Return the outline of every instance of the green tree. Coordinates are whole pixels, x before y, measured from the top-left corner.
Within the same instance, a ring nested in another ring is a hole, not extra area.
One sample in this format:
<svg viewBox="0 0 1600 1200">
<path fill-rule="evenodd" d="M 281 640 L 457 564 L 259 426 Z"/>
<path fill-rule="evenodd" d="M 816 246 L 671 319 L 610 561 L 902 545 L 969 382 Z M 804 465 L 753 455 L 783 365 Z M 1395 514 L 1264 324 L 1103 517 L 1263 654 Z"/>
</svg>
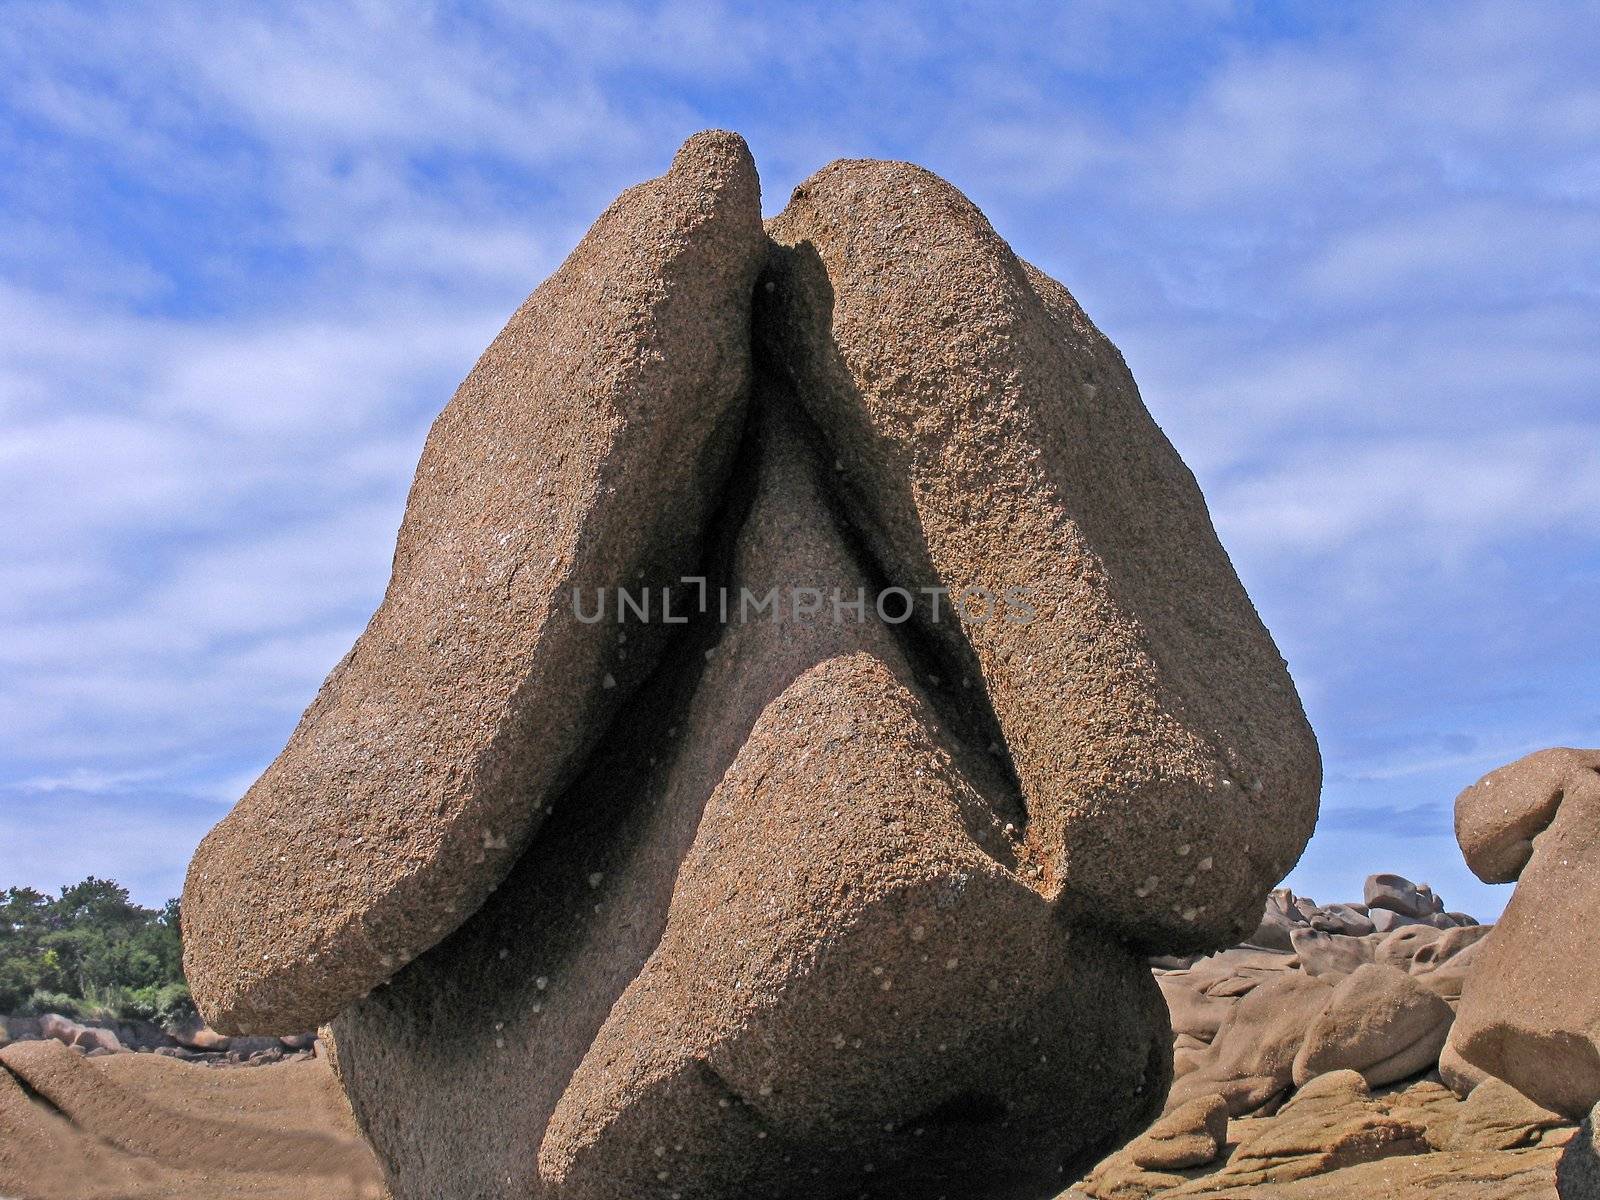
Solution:
<svg viewBox="0 0 1600 1200">
<path fill-rule="evenodd" d="M 0 1013 L 45 1008 L 71 1009 L 74 1015 L 100 1014 L 171 1022 L 193 1012 L 181 966 L 181 913 L 176 898 L 157 910 L 135 904 L 121 884 L 92 876 L 51 896 L 31 888 L 10 888 L 0 893 Z"/>
</svg>

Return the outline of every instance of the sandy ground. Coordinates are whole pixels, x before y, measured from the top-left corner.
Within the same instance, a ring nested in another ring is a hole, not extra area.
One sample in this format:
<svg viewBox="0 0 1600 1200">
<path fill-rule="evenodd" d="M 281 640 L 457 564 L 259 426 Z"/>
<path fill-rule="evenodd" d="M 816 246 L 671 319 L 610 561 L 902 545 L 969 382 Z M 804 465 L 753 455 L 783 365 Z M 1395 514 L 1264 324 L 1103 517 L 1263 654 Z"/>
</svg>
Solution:
<svg viewBox="0 0 1600 1200">
<path fill-rule="evenodd" d="M 55 1041 L 17 1042 L 0 1053 L 0 1196 L 22 1200 L 356 1200 L 378 1200 L 385 1195 L 377 1165 L 361 1139 L 331 1070 L 322 1059 L 234 1069 L 207 1068 L 156 1055 L 124 1054 L 86 1060 Z"/>
</svg>

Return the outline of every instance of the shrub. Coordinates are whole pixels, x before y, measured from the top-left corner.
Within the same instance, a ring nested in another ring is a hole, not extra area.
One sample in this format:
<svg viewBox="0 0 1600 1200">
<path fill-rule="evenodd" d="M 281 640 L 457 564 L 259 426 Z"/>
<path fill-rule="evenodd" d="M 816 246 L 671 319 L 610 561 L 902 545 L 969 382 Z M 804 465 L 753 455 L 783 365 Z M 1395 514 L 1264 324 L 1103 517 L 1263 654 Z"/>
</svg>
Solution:
<svg viewBox="0 0 1600 1200">
<path fill-rule="evenodd" d="M 187 985 L 183 982 L 123 990 L 117 1000 L 116 1009 L 118 1018 L 125 1020 L 142 1020 L 155 1024 L 168 1031 L 191 1026 L 199 1019 Z"/>
<path fill-rule="evenodd" d="M 83 1000 L 58 992 L 36 990 L 22 1000 L 15 1007 L 16 1015 L 37 1016 L 53 1013 L 75 1020 L 87 1019 L 86 1006 Z"/>
</svg>

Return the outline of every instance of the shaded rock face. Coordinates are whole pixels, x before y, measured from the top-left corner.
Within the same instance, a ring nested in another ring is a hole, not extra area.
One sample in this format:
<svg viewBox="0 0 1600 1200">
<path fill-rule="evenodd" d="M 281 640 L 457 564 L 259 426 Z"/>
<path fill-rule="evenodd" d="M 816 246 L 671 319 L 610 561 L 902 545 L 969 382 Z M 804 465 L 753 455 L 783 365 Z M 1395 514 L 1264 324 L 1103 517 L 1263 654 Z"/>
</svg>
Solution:
<svg viewBox="0 0 1600 1200">
<path fill-rule="evenodd" d="M 452 464 L 452 439 L 431 441 L 422 473 L 461 471 L 460 488 L 540 496 L 574 517 L 576 570 L 537 540 L 500 604 L 554 610 L 579 578 L 592 590 L 678 571 L 730 596 L 777 594 L 776 611 L 742 622 L 709 607 L 669 633 L 611 621 L 451 643 L 464 668 L 452 692 L 475 721 L 398 726 L 396 762 L 373 760 L 355 717 L 346 761 L 320 699 L 282 758 L 195 860 L 200 1005 L 221 1030 L 334 1018 L 337 1072 L 398 1200 L 445 1195 L 552 1198 L 1045 1196 L 1156 1117 L 1170 1083 L 1172 1029 L 1143 953 L 1215 948 L 1253 929 L 1265 889 L 1297 856 L 1315 817 L 1318 756 L 1285 669 L 1219 548 L 1193 480 L 1144 411 L 1120 358 L 1060 287 L 1023 265 L 950 185 L 904 164 L 840 163 L 813 178 L 747 257 L 755 195 L 731 135 L 700 135 L 663 180 L 624 195 L 552 281 L 551 307 L 634 296 L 606 265 L 655 261 L 655 307 L 632 309 L 631 341 L 550 349 L 532 331 L 504 342 L 497 368 L 530 387 L 506 403 L 542 405 L 570 382 L 610 373 L 634 406 L 615 484 L 570 471 L 499 476 L 506 461 L 568 462 L 587 438 L 621 436 L 568 410 L 503 426 L 488 457 Z M 322 831 L 306 843 L 313 912 L 279 939 L 229 904 L 294 904 L 293 869 L 264 865 L 232 884 L 219 868 L 293 791 L 278 778 L 340 802 L 339 851 L 374 830 L 399 862 L 375 869 L 373 885 L 328 892 Z M 904 623 L 872 603 L 884 588 L 974 587 L 1027 602 L 1031 621 L 919 612 Z M 498 628 L 444 573 L 407 574 L 396 568 L 420 614 L 465 611 Z M 429 535 L 451 547 L 501 528 L 497 509 L 440 509 Z M 863 610 L 805 612 L 804 590 L 868 599 Z M 675 329 L 696 308 L 711 314 L 701 337 L 655 335 L 658 312 Z M 483 762 L 502 763 L 510 790 L 475 790 Z M 691 280 L 671 273 L 679 253 L 703 262 Z M 672 200 L 695 218 L 645 219 Z M 538 687 L 555 678 L 567 687 L 564 709 Z M 1288 1078 L 1293 1045 L 1271 1064 Z M 415 644 L 381 642 L 403 661 Z"/>
<path fill-rule="evenodd" d="M 292 1032 L 322 1023 L 455 928 L 502 879 L 615 710 L 618 699 L 652 667 L 651 625 L 623 656 L 608 627 L 578 622 L 569 591 L 628 582 L 671 583 L 696 564 L 701 530 L 722 488 L 749 389 L 749 293 L 764 252 L 755 168 L 741 139 L 708 133 L 686 143 L 667 175 L 626 192 L 497 336 L 430 431 L 407 505 L 386 598 L 359 641 L 333 671 L 278 759 L 196 851 L 183 894 L 187 975 L 212 1025 L 223 1033 Z"/>
<path fill-rule="evenodd" d="M 1568 1144 L 1558 1164 L 1556 1173 L 1557 1191 L 1561 1200 L 1589 1200 L 1600 1195 L 1600 1105 L 1585 1118 L 1576 1136 Z"/>
<path fill-rule="evenodd" d="M 1551 749 L 1533 754 L 1496 771 L 1463 792 L 1456 804 L 1456 834 L 1470 867 L 1487 882 L 1517 880 L 1516 890 L 1494 932 L 1477 947 L 1472 974 L 1461 994 L 1459 1015 L 1451 1039 L 1454 1050 L 1471 1066 L 1507 1082 L 1538 1103 L 1577 1120 L 1600 1101 L 1600 961 L 1594 954 L 1593 928 L 1600 911 L 1600 750 Z"/>
</svg>

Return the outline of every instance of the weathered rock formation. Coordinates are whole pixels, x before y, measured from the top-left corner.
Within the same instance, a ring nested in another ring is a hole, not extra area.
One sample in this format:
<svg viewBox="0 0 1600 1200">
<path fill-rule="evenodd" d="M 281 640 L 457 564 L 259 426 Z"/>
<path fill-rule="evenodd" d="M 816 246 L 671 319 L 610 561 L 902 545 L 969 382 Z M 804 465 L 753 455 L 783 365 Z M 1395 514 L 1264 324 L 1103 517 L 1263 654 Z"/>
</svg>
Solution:
<svg viewBox="0 0 1600 1200">
<path fill-rule="evenodd" d="M 1518 882 L 1495 932 L 1481 946 L 1452 1037 L 1453 1049 L 1471 1066 L 1508 1082 L 1535 1101 L 1578 1120 L 1600 1101 L 1600 957 L 1595 954 L 1595 926 L 1600 917 L 1600 750 L 1551 749 L 1535 753 L 1493 772 L 1461 793 L 1456 804 L 1456 833 L 1469 866 L 1486 882 Z"/>
<path fill-rule="evenodd" d="M 1280 879 L 1300 853 L 1315 821 L 1321 764 L 1280 658 L 1218 543 L 1194 479 L 1143 407 L 1125 362 L 1063 287 L 1019 260 L 967 198 L 934 174 L 902 162 L 839 161 L 803 182 L 769 229 L 777 245 L 757 330 L 835 459 L 834 488 L 876 566 L 901 587 L 1025 595 L 1044 620 L 930 623 L 926 631 L 953 678 L 1004 749 L 1028 818 L 1023 851 L 1067 908 L 1153 952 L 1238 942 L 1258 919 L 1262 882 Z"/>
<path fill-rule="evenodd" d="M 1293 1080 L 1300 1087 L 1315 1077 L 1336 1070 L 1356 1070 L 1370 1087 L 1402 1080 L 1436 1066 L 1454 1016 L 1448 1003 L 1406 972 L 1390 965 L 1364 964 L 1340 980 L 1326 1004 L 1307 1031 L 1293 1062 Z"/>
<path fill-rule="evenodd" d="M 386 602 L 270 770 L 198 851 L 184 900 L 188 967 L 202 1011 L 221 1032 L 298 1029 L 333 1014 L 339 1075 L 397 1197 L 896 1197 L 1043 1197 L 1156 1117 L 1171 1079 L 1171 1030 L 1144 953 L 1195 953 L 1235 942 L 1257 926 L 1263 893 L 1297 857 L 1315 819 L 1319 758 L 1286 670 L 1219 546 L 1193 479 L 1144 410 L 1125 364 L 1063 288 L 1020 261 L 954 187 L 904 163 L 838 162 L 807 181 L 762 237 L 754 169 L 732 134 L 699 134 L 664 178 L 625 193 L 501 334 L 435 427 L 418 472 Z M 685 624 L 580 616 L 573 591 L 662 589 L 682 575 L 703 589 Z M 1163 1162 L 1199 1153 L 1179 1130 Z M 771 603 L 749 620 L 745 596 Z"/>
<path fill-rule="evenodd" d="M 1268 897 L 1258 942 L 1292 934 L 1292 952 L 1247 945 L 1208 956 L 1158 959 L 1154 974 L 1171 1011 L 1176 1077 L 1162 1117 L 1144 1134 L 1113 1154 L 1064 1194 L 1070 1200 L 1138 1200 L 1186 1197 L 1281 1200 L 1600 1200 L 1592 1141 L 1571 1115 L 1557 1112 L 1460 1057 L 1454 1049 L 1455 1010 L 1477 987 L 1485 951 L 1498 935 L 1493 926 L 1423 923 L 1419 914 L 1442 915 L 1442 904 L 1428 891 L 1397 876 L 1372 876 L 1362 904 L 1321 906 L 1281 889 Z M 1356 916 L 1400 909 L 1366 906 L 1381 897 L 1406 906 L 1408 923 L 1387 933 L 1335 934 L 1310 926 L 1331 911 Z M 1219 1111 L 1229 1120 L 1220 1134 L 1202 1118 Z"/>
</svg>

